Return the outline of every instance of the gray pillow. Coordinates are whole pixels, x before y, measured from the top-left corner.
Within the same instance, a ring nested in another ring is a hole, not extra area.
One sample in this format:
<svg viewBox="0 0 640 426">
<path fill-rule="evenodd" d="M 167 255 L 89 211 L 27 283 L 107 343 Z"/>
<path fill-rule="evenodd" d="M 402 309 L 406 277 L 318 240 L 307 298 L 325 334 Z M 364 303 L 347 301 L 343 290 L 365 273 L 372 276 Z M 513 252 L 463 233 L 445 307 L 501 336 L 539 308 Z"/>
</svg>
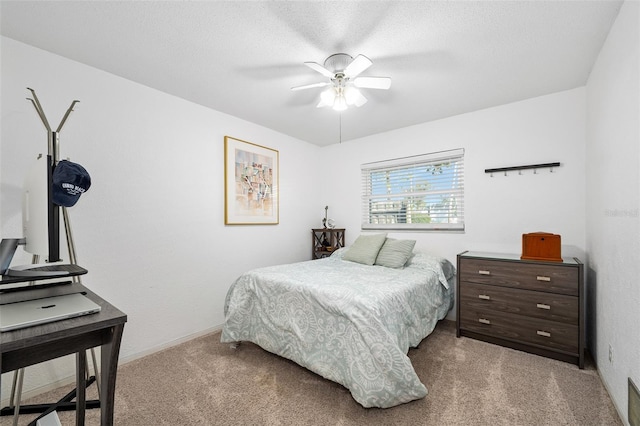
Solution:
<svg viewBox="0 0 640 426">
<path fill-rule="evenodd" d="M 386 234 L 373 234 L 371 235 L 360 235 L 348 249 L 342 259 L 368 265 L 373 265 L 380 250 L 386 239 Z"/>
<path fill-rule="evenodd" d="M 415 240 L 400 240 L 387 238 L 384 244 L 380 250 L 374 264 L 393 268 L 402 268 L 410 257 L 416 242 Z"/>
</svg>

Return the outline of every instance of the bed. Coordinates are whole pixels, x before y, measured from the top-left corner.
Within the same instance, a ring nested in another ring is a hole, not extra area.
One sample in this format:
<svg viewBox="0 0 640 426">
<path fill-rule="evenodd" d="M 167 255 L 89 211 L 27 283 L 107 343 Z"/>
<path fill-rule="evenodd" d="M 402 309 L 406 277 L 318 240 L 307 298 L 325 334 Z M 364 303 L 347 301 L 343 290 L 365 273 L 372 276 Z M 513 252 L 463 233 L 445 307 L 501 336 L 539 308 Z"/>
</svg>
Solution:
<svg viewBox="0 0 640 426">
<path fill-rule="evenodd" d="M 254 269 L 241 275 L 230 287 L 225 302 L 225 320 L 220 341 L 235 344 L 245 341 L 253 342 L 268 351 L 293 361 L 325 378 L 336 382 L 347 388 L 355 400 L 364 407 L 388 408 L 427 396 L 427 390 L 418 377 L 407 355 L 409 347 L 415 347 L 433 331 L 438 320 L 443 319 L 452 307 L 455 269 L 449 261 L 420 252 L 411 252 L 410 257 L 402 267 L 397 268 L 346 260 L 349 248 L 342 248 L 323 259 Z"/>
</svg>

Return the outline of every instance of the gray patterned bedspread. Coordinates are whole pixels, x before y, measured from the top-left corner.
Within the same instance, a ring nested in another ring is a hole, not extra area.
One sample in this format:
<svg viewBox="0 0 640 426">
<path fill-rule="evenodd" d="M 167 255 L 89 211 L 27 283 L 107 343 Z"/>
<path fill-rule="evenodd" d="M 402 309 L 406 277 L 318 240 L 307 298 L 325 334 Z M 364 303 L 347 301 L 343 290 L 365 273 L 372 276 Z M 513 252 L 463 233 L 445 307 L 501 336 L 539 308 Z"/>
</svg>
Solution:
<svg viewBox="0 0 640 426">
<path fill-rule="evenodd" d="M 255 269 L 240 276 L 229 289 L 225 303 L 225 322 L 221 337 L 222 342 L 250 341 L 268 351 L 289 359 L 310 370 L 349 389 L 354 399 L 364 407 L 389 407 L 425 397 L 428 391 L 416 374 L 407 354 L 410 347 L 415 347 L 432 332 L 438 320 L 443 319 L 453 304 L 452 286 L 455 269 L 447 260 L 417 252 L 404 269 L 394 269 L 381 266 L 369 266 L 342 260 L 343 249 L 324 259 Z"/>
</svg>

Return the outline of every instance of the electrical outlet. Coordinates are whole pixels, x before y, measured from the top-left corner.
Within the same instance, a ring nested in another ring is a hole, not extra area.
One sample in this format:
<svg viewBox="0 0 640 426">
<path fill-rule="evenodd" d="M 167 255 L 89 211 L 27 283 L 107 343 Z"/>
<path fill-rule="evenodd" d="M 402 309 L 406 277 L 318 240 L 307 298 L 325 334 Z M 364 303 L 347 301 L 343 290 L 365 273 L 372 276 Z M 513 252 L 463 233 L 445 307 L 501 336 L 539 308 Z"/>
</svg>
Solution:
<svg viewBox="0 0 640 426">
<path fill-rule="evenodd" d="M 613 361 L 613 349 L 610 343 L 609 346 L 609 354 L 608 352 L 609 362 L 612 363 Z"/>
</svg>

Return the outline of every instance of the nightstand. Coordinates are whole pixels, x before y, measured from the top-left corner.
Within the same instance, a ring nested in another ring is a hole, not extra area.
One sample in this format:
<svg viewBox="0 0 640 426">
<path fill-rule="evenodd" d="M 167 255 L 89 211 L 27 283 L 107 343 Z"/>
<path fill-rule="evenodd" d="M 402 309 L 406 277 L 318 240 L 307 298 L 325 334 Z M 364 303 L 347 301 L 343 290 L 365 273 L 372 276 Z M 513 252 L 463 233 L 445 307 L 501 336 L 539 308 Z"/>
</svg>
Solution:
<svg viewBox="0 0 640 426">
<path fill-rule="evenodd" d="M 345 229 L 329 228 L 321 228 L 319 229 L 312 229 L 312 260 L 320 259 L 329 256 L 338 249 L 345 246 Z"/>
</svg>

